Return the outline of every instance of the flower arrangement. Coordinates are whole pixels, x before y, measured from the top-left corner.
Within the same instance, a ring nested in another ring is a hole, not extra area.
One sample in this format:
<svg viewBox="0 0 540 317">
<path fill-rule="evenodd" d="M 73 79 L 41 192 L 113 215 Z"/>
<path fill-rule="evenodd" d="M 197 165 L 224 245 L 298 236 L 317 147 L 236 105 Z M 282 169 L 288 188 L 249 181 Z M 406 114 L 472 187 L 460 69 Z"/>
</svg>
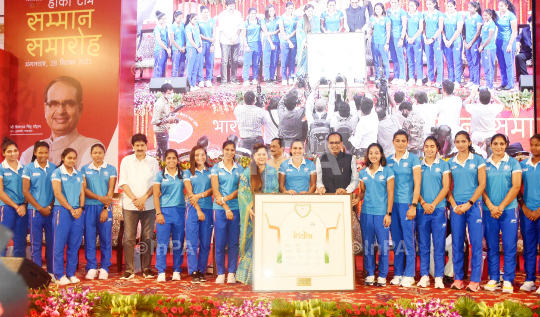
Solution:
<svg viewBox="0 0 540 317">
<path fill-rule="evenodd" d="M 270 316 L 271 312 L 272 303 L 268 300 L 255 301 L 249 300 L 245 300 L 240 307 L 233 304 L 227 302 L 220 306 L 219 309 L 221 316 L 233 317 L 242 316 L 259 317 Z"/>
<path fill-rule="evenodd" d="M 74 288 L 69 288 L 59 290 L 56 288 L 48 290 L 44 292 L 37 290 L 29 294 L 30 302 L 30 316 L 71 316 L 76 317 L 81 316 L 88 316 L 95 305 L 102 298 L 90 292 L 90 288 L 88 287 L 83 289 L 79 287 Z"/>
<path fill-rule="evenodd" d="M 438 316 L 443 317 L 460 317 L 460 315 L 457 311 L 454 306 L 454 302 L 448 302 L 443 300 L 437 299 L 428 300 L 412 302 L 408 305 L 403 305 L 399 303 L 396 304 L 396 308 L 402 316 L 409 317 Z"/>
<path fill-rule="evenodd" d="M 243 168 L 247 168 L 251 162 L 251 158 L 246 156 L 241 156 L 236 160 L 238 164 L 242 166 Z"/>
</svg>

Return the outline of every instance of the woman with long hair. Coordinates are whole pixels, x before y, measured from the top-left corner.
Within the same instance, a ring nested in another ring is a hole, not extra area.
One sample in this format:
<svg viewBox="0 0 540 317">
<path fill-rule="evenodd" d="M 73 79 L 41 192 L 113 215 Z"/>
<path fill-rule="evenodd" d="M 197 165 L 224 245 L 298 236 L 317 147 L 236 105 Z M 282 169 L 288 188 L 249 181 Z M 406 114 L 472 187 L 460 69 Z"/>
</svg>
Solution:
<svg viewBox="0 0 540 317">
<path fill-rule="evenodd" d="M 287 193 L 292 195 L 297 194 L 301 194 L 314 193 L 316 190 L 316 181 L 317 177 L 315 164 L 310 160 L 306 160 L 304 157 L 304 142 L 298 139 L 291 142 L 290 150 L 291 158 L 281 163 L 279 170 L 279 178 L 278 176 L 280 192 Z"/>
<path fill-rule="evenodd" d="M 19 161 L 19 153 L 18 145 L 11 139 L 4 137 L 1 146 L 2 153 L 5 159 L 0 166 L 0 223 L 14 232 L 13 241 L 13 257 L 26 257 L 26 238 L 28 231 L 27 203 L 23 194 L 22 178 L 23 174 L 23 167 Z M 5 255 L 6 250 L 2 250 L 1 255 Z"/>
<path fill-rule="evenodd" d="M 271 3 L 265 9 L 265 18 L 261 20 L 261 28 L 264 34 L 263 47 L 263 78 L 266 83 L 271 85 L 275 81 L 276 71 L 281 49 L 279 35 L 280 30 L 279 25 L 279 19 L 277 16 L 275 8 Z"/>
<path fill-rule="evenodd" d="M 256 193 L 276 193 L 279 191 L 278 174 L 276 169 L 267 164 L 268 158 L 268 151 L 264 144 L 258 143 L 253 148 L 252 153 L 252 161 L 249 166 L 245 169 L 240 178 L 239 192 L 240 224 L 240 258 L 236 276 L 236 280 L 244 284 L 252 284 L 252 276 L 253 234 L 254 200 L 253 195 Z"/>
<path fill-rule="evenodd" d="M 418 10 L 420 4 L 418 0 L 410 0 L 408 8 L 407 21 L 406 30 L 407 28 L 406 39 L 407 60 L 409 75 L 408 86 L 415 86 L 415 72 L 416 74 L 416 86 L 422 86 L 424 74 L 423 69 L 422 50 L 422 35 L 424 28 L 424 14 Z"/>
<path fill-rule="evenodd" d="M 496 56 L 496 42 L 497 22 L 498 18 L 496 12 L 491 9 L 485 9 L 482 15 L 484 23 L 481 30 L 481 43 L 478 48 L 481 55 L 482 65 L 486 82 L 486 87 L 489 89 L 494 89 L 494 83 L 495 64 Z"/>
<path fill-rule="evenodd" d="M 453 209 L 450 217 L 452 233 L 453 260 L 455 276 L 451 288 L 459 290 L 464 287 L 463 279 L 464 273 L 463 268 L 464 250 L 463 246 L 465 241 L 466 227 L 468 227 L 468 231 L 470 243 L 472 250 L 471 263 L 472 269 L 470 283 L 467 287 L 467 290 L 474 292 L 478 291 L 481 278 L 482 254 L 483 227 L 481 205 L 481 198 L 486 186 L 486 170 L 485 163 L 482 157 L 475 154 L 469 134 L 465 131 L 459 131 L 456 135 L 454 141 L 455 145 L 458 150 L 458 154 L 452 159 L 448 161 L 451 172 L 453 187 L 448 193 L 447 199 Z"/>
<path fill-rule="evenodd" d="M 314 6 L 308 3 L 304 7 L 304 14 L 298 20 L 296 36 L 297 40 L 297 60 L 298 68 L 296 73 L 297 77 L 303 76 L 307 76 L 307 34 L 314 33 L 321 33 L 320 18 L 314 14 Z"/>
<path fill-rule="evenodd" d="M 154 61 L 153 77 L 165 77 L 166 67 L 167 62 L 168 58 L 171 54 L 171 49 L 169 48 L 168 33 L 168 29 L 166 25 L 166 15 L 162 12 L 158 10 L 155 13 L 157 20 L 157 24 L 153 32 L 155 40 L 154 52 L 155 62 Z"/>
<path fill-rule="evenodd" d="M 336 8 L 336 0 L 329 0 L 327 3 L 327 10 L 322 13 L 320 19 L 321 29 L 323 33 L 339 33 L 343 31 L 344 27 L 344 22 L 345 18 L 343 12 L 342 12 Z"/>
<path fill-rule="evenodd" d="M 376 143 L 369 145 L 366 151 L 365 168 L 359 172 L 360 190 L 359 199 L 363 201 L 362 208 L 360 214 L 360 221 L 364 243 L 364 267 L 367 272 L 367 276 L 365 280 L 365 285 L 370 286 L 375 283 L 375 270 L 376 266 L 375 255 L 375 241 L 378 241 L 379 251 L 379 274 L 376 285 L 380 287 L 386 286 L 386 280 L 389 264 L 389 229 L 392 222 L 392 208 L 394 197 L 394 173 L 392 168 L 388 167 L 381 144 Z"/>
<path fill-rule="evenodd" d="M 421 171 L 421 164 L 419 158 L 414 154 L 407 151 L 409 140 L 407 133 L 403 130 L 399 130 L 394 134 L 393 141 L 396 153 L 388 157 L 388 166 L 392 168 L 395 176 L 395 184 L 394 199 L 392 213 L 392 223 L 390 228 L 392 235 L 392 239 L 397 248 L 395 252 L 394 269 L 394 277 L 390 283 L 394 285 L 400 285 L 404 287 L 410 287 L 414 284 L 414 280 L 416 269 L 416 246 L 414 232 L 416 228 L 415 221 L 417 205 L 420 197 L 421 183 L 422 178 Z M 406 259 L 405 263 L 405 254 L 407 254 Z"/>
<path fill-rule="evenodd" d="M 421 188 L 417 217 L 418 225 L 418 237 L 420 261 L 420 272 L 421 278 L 418 284 L 421 287 L 426 287 L 430 284 L 429 279 L 431 242 L 433 239 L 434 255 L 433 254 L 435 270 L 434 272 L 435 280 L 435 288 L 444 289 L 443 279 L 444 275 L 445 257 L 446 225 L 447 221 L 446 206 L 446 197 L 450 187 L 450 170 L 447 162 L 438 157 L 438 152 L 440 148 L 438 141 L 434 136 L 428 136 L 424 142 L 424 146 L 423 150 L 425 155 L 421 168 L 422 175 Z"/>
<path fill-rule="evenodd" d="M 177 281 L 181 279 L 181 267 L 184 258 L 183 252 L 185 233 L 185 220 L 186 206 L 184 194 L 184 183 L 177 151 L 173 149 L 167 149 L 164 154 L 166 166 L 163 169 L 163 171 L 155 176 L 153 187 L 153 196 L 156 213 L 156 219 L 157 223 L 156 230 L 157 241 L 156 260 L 156 268 L 158 272 L 157 282 L 165 282 L 166 278 L 165 274 L 167 253 L 169 248 L 169 242 L 172 234 L 173 250 L 173 275 L 172 280 Z"/>
<path fill-rule="evenodd" d="M 465 36 L 463 44 L 469 70 L 470 81 L 465 86 L 466 88 L 477 89 L 480 85 L 480 53 L 478 48 L 481 43 L 481 37 L 483 21 L 480 5 L 478 2 L 471 1 L 468 5 L 468 14 L 465 18 L 464 24 L 465 26 Z"/>
<path fill-rule="evenodd" d="M 91 147 L 91 154 L 93 162 L 82 167 L 81 171 L 83 176 L 83 187 L 85 195 L 85 230 L 84 234 L 85 240 L 85 255 L 87 262 L 86 268 L 87 272 L 86 279 L 93 279 L 98 275 L 96 253 L 96 239 L 99 232 L 99 236 L 101 255 L 101 267 L 99 271 L 99 279 L 107 279 L 111 264 L 112 250 L 112 230 L 113 212 L 112 199 L 117 177 L 117 171 L 115 167 L 104 162 L 105 154 L 105 148 L 102 144 L 98 143 Z"/>
<path fill-rule="evenodd" d="M 187 209 L 186 222 L 186 234 L 188 269 L 193 283 L 207 282 L 204 275 L 207 269 L 213 225 L 212 198 L 211 175 L 207 158 L 206 150 L 202 147 L 197 145 L 193 147 L 190 153 L 190 168 L 184 172 L 183 179 L 189 202 Z"/>
<path fill-rule="evenodd" d="M 381 58 L 385 72 L 385 77 L 388 81 L 390 73 L 388 56 L 389 44 L 391 32 L 391 20 L 387 17 L 383 4 L 377 3 L 374 7 L 375 14 L 370 18 L 371 32 L 367 39 L 371 38 L 371 45 L 374 64 L 376 69 L 379 70 L 379 58 Z M 377 80 L 379 80 L 380 73 L 377 70 L 376 75 Z"/>
<path fill-rule="evenodd" d="M 442 36 L 444 44 L 444 55 L 448 69 L 448 79 L 454 83 L 455 89 L 459 88 L 462 75 L 462 57 L 463 41 L 461 36 L 464 23 L 463 18 L 456 10 L 456 4 L 455 0 L 447 0 L 446 11 L 443 20 L 444 27 Z"/>
<path fill-rule="evenodd" d="M 183 15 L 182 11 L 174 11 L 173 18 L 173 23 L 168 31 L 170 32 L 169 37 L 171 42 L 172 54 L 171 61 L 172 59 L 172 77 L 184 77 L 186 56 L 186 47 L 185 26 L 183 22 Z"/>
<path fill-rule="evenodd" d="M 296 31 L 297 19 L 294 13 L 294 3 L 290 1 L 286 3 L 286 12 L 280 18 L 279 22 L 281 46 L 281 63 L 282 85 L 290 85 L 294 84 L 295 72 L 296 48 L 297 44 L 296 37 Z"/>
<path fill-rule="evenodd" d="M 196 13 L 187 14 L 185 31 L 187 40 L 186 45 L 187 51 L 186 55 L 187 63 L 187 77 L 192 91 L 200 89 L 197 85 L 199 82 L 203 81 L 201 68 L 202 68 L 203 49 L 199 26 L 198 25 L 198 17 Z"/>
<path fill-rule="evenodd" d="M 510 90 L 514 88 L 515 82 L 515 60 L 516 42 L 515 40 L 518 34 L 517 18 L 515 14 L 515 7 L 511 1 L 507 0 L 499 0 L 498 5 L 499 10 L 497 13 L 497 25 L 498 29 L 496 41 L 496 54 L 501 73 L 501 86 L 496 89 L 499 90 Z"/>
<path fill-rule="evenodd" d="M 261 23 L 257 17 L 257 9 L 253 7 L 248 10 L 248 19 L 244 22 L 241 36 L 244 47 L 244 60 L 242 76 L 244 81 L 243 86 L 248 87 L 250 86 L 249 77 L 249 70 L 252 69 L 252 85 L 258 85 L 259 64 L 262 51 L 261 36 Z"/>
<path fill-rule="evenodd" d="M 400 7 L 398 0 L 391 0 L 390 3 L 391 7 L 388 9 L 386 14 L 391 21 L 391 29 L 390 48 L 389 46 L 392 61 L 393 61 L 394 78 L 391 83 L 398 85 L 404 85 L 406 82 L 405 60 L 404 51 L 405 38 L 407 30 L 407 19 L 408 19 L 406 11 Z"/>
<path fill-rule="evenodd" d="M 79 261 L 78 256 L 80 246 L 82 242 L 84 228 L 85 196 L 83 185 L 83 176 L 81 172 L 76 170 L 75 166 L 77 159 L 77 154 L 75 150 L 71 148 L 66 148 L 61 155 L 61 163 L 51 175 L 51 180 L 55 198 L 53 213 L 54 251 L 53 260 L 53 270 L 58 285 L 76 284 L 81 281 L 75 276 L 77 265 Z M 67 245 L 67 251 L 66 260 L 64 263 L 64 256 Z"/>
<path fill-rule="evenodd" d="M 424 13 L 425 28 L 423 38 L 425 46 L 426 58 L 427 56 L 428 80 L 426 86 L 430 87 L 435 81 L 435 64 L 437 74 L 435 87 L 442 88 L 443 72 L 443 62 L 442 39 L 443 25 L 444 15 L 439 11 L 439 7 L 436 0 L 426 0 L 426 5 L 427 9 Z"/>
<path fill-rule="evenodd" d="M 50 145 L 43 141 L 37 141 L 34 145 L 32 162 L 23 168 L 22 185 L 23 194 L 28 204 L 28 217 L 32 255 L 32 261 L 41 267 L 42 265 L 42 247 L 43 231 L 45 231 L 45 239 L 46 247 L 45 256 L 47 264 L 47 271 L 54 279 L 53 264 L 53 220 L 52 211 L 54 199 L 54 195 L 51 182 L 51 176 L 56 167 L 52 162 L 48 162 Z"/>
<path fill-rule="evenodd" d="M 502 134 L 495 134 L 491 139 L 491 147 L 493 154 L 486 160 L 486 187 L 482 195 L 484 203 L 483 208 L 485 224 L 485 236 L 487 244 L 487 251 L 488 273 L 491 280 L 484 286 L 485 290 L 493 291 L 499 288 L 500 266 L 499 243 L 499 233 L 502 232 L 502 241 L 504 252 L 504 269 L 502 293 L 513 293 L 513 284 L 515 277 L 516 260 L 518 233 L 518 225 L 519 211 L 516 197 L 521 188 L 522 170 L 518 161 L 514 158 L 509 156 L 505 151 L 509 143 L 507 137 Z"/>
<path fill-rule="evenodd" d="M 198 83 L 200 88 L 207 87 L 212 87 L 214 64 L 214 56 L 216 37 L 216 22 L 214 18 L 210 17 L 210 11 L 208 7 L 203 5 L 200 8 L 201 17 L 198 21 L 200 31 L 200 35 L 202 39 L 202 46 L 203 48 L 201 60 L 202 65 L 199 70 L 199 77 L 203 79 Z M 202 76 L 203 65 L 206 69 L 205 77 Z"/>
</svg>

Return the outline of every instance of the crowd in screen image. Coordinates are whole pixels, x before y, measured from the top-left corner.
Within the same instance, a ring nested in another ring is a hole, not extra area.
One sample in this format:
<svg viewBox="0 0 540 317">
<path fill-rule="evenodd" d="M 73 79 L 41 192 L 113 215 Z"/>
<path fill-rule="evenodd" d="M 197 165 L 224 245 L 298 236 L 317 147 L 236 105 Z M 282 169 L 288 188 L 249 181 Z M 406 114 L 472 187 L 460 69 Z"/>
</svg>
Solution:
<svg viewBox="0 0 540 317">
<path fill-rule="evenodd" d="M 444 79 L 454 82 L 455 88 L 464 87 L 474 89 L 481 87 L 500 90 L 515 90 L 520 75 L 528 75 L 526 62 L 532 58 L 531 16 L 527 26 L 518 29 L 516 9 L 510 0 L 499 0 L 496 5 L 499 10 L 483 9 L 479 1 L 469 1 L 466 11 L 456 11 L 456 0 L 446 1 L 444 13 L 440 12 L 437 0 L 425 0 L 426 11 L 421 11 L 419 0 L 406 1 L 403 9 L 398 0 L 390 0 L 388 7 L 381 3 L 373 4 L 366 0 L 351 0 L 349 7 L 342 11 L 336 7 L 336 0 L 315 0 L 296 9 L 294 2 L 286 2 L 285 13 L 279 17 L 273 4 L 268 5 L 262 13 L 255 7 L 249 8 L 246 18 L 237 10 L 235 0 L 226 0 L 224 11 L 211 18 L 209 8 L 201 4 L 199 12 L 185 15 L 180 11 L 174 12 L 172 25 L 167 25 L 165 12 L 156 11 L 154 77 L 165 77 L 167 61 L 170 57 L 172 64 L 171 77 L 187 77 L 193 91 L 216 84 L 213 76 L 215 47 L 219 44 L 221 53 L 221 85 L 242 85 L 246 87 L 258 84 L 261 79 L 269 86 L 276 84 L 281 77 L 281 85 L 293 85 L 298 79 L 307 77 L 307 34 L 352 32 L 365 34 L 375 67 L 384 69 L 380 75 L 377 71 L 375 80 L 390 79 L 390 60 L 393 65 L 393 78 L 390 84 L 399 85 L 436 87 L 441 88 Z M 238 62 L 237 55 L 243 56 L 242 84 L 237 79 Z M 494 87 L 496 61 L 502 78 L 500 86 Z M 467 83 L 464 76 L 465 62 L 470 76 Z M 423 69 L 424 59 L 427 63 L 427 74 Z"/>
</svg>

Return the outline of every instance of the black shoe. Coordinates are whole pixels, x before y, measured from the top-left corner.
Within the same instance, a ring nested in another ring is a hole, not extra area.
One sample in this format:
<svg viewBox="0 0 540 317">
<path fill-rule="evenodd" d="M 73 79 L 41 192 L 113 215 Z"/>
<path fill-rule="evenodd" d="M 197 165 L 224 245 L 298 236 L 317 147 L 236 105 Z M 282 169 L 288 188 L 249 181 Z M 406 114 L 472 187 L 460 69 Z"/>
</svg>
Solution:
<svg viewBox="0 0 540 317">
<path fill-rule="evenodd" d="M 505 86 L 500 89 L 503 91 L 507 91 L 512 90 L 507 86 Z"/>
<path fill-rule="evenodd" d="M 193 284 L 200 283 L 200 280 L 198 272 L 193 272 L 191 275 L 192 280 L 191 283 Z"/>
<path fill-rule="evenodd" d="M 150 279 L 155 277 L 155 274 L 150 270 L 152 269 L 145 269 L 143 272 L 143 277 L 146 279 Z"/>
<path fill-rule="evenodd" d="M 498 87 L 495 89 L 498 91 L 504 90 L 505 87 L 507 87 L 502 85 Z"/>
<path fill-rule="evenodd" d="M 200 272 L 202 271 L 198 271 L 199 281 L 202 283 L 207 281 L 204 274 L 202 273 Z"/>
<path fill-rule="evenodd" d="M 241 85 L 241 83 L 237 80 L 231 80 L 230 83 L 234 85 Z"/>
<path fill-rule="evenodd" d="M 128 280 L 134 278 L 134 274 L 129 272 L 124 272 L 122 276 L 119 278 L 123 280 Z"/>
<path fill-rule="evenodd" d="M 451 284 L 455 281 L 454 280 L 452 277 L 444 275 L 443 278 L 443 284 Z"/>
</svg>

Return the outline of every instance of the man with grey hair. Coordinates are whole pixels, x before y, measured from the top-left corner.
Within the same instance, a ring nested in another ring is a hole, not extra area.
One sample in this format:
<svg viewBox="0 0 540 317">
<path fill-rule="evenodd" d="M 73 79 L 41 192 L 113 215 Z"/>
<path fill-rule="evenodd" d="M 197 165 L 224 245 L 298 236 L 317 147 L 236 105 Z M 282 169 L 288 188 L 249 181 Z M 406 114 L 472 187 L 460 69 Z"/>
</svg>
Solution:
<svg viewBox="0 0 540 317">
<path fill-rule="evenodd" d="M 306 101 L 306 117 L 308 124 L 309 129 L 311 129 L 311 125 L 316 121 L 325 121 L 329 124 L 334 113 L 335 101 L 335 95 L 333 87 L 332 89 L 332 84 L 330 81 L 330 88 L 329 97 L 328 101 L 323 98 L 320 98 L 315 101 L 314 100 L 320 83 L 318 81 L 314 88 L 311 92 Z M 328 111 L 326 110 L 328 105 Z"/>
</svg>

